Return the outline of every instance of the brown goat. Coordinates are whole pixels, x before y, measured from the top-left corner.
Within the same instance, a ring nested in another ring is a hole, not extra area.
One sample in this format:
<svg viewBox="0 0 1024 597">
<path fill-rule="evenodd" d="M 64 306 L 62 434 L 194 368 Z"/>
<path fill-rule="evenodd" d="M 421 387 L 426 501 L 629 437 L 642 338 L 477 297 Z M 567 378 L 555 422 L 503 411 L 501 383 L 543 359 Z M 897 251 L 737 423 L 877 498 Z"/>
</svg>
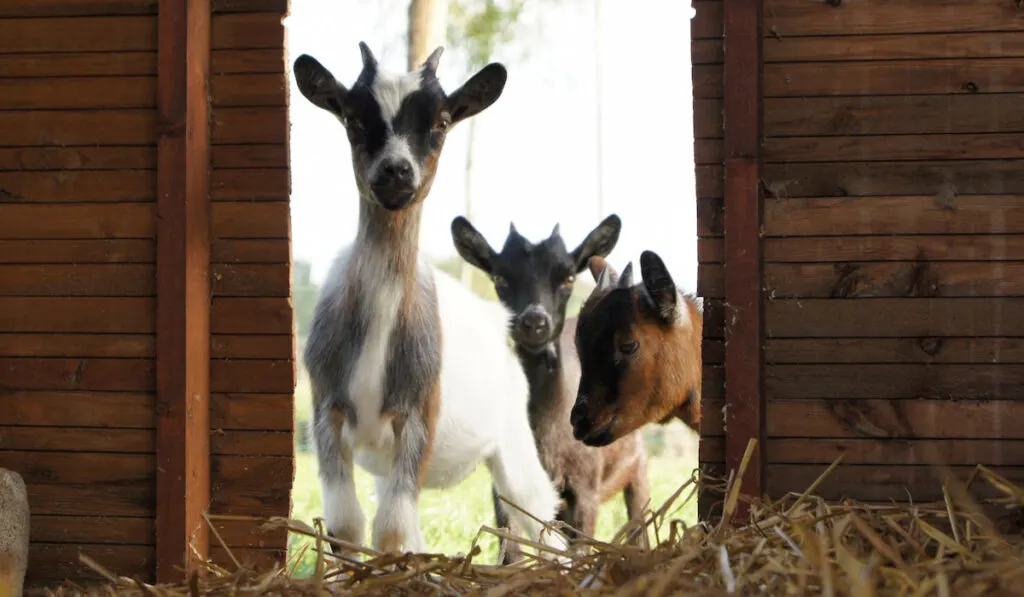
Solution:
<svg viewBox="0 0 1024 597">
<path fill-rule="evenodd" d="M 605 446 L 649 423 L 665 423 L 675 416 L 692 428 L 699 428 L 702 363 L 702 308 L 696 297 L 679 292 L 661 259 L 652 251 L 645 251 L 640 258 L 642 283 L 633 285 L 631 263 L 620 276 L 599 256 L 590 259 L 590 270 L 598 284 L 580 311 L 575 342 L 582 372 L 578 393 L 571 417 L 574 437 L 588 446 Z"/>
<path fill-rule="evenodd" d="M 591 256 L 610 253 L 617 241 L 621 224 L 617 215 L 606 218 L 573 252 L 567 251 L 557 227 L 548 238 L 538 244 L 530 243 L 512 227 L 500 253 L 494 251 L 480 233 L 464 218 L 456 218 L 452 225 L 453 239 L 460 256 L 492 277 L 499 298 L 512 314 L 511 335 L 530 387 L 529 418 L 541 462 L 564 501 L 555 517 L 590 537 L 594 536 L 599 506 L 620 492 L 624 493 L 628 517 L 632 519 L 640 516 L 649 498 L 646 450 L 641 432 L 626 434 L 621 440 L 600 448 L 589 447 L 572 439 L 570 416 L 580 378 L 579 360 L 573 343 L 577 319 L 565 320 L 566 308 L 576 274 L 584 271 Z M 505 505 L 495 498 L 495 512 L 498 524 L 518 534 L 509 522 Z M 521 556 L 516 545 L 501 541 L 505 552 L 504 562 L 509 563 Z"/>
</svg>

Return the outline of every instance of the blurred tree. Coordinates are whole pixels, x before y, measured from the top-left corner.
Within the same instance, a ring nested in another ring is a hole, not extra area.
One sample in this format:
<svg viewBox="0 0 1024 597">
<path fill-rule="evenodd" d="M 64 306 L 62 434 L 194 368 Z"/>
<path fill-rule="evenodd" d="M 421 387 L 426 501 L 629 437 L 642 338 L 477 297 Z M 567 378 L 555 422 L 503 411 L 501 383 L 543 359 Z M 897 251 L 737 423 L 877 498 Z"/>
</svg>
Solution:
<svg viewBox="0 0 1024 597">
<path fill-rule="evenodd" d="M 407 42 L 408 40 L 408 70 L 412 71 L 422 65 L 425 60 L 436 47 L 443 45 L 449 0 L 411 0 L 409 4 Z"/>
<path fill-rule="evenodd" d="M 506 0 L 500 3 L 496 0 L 449 0 L 449 16 L 447 30 L 448 45 L 461 49 L 466 55 L 466 70 L 468 74 L 482 68 L 492 61 L 497 47 L 512 41 L 516 34 L 516 26 L 519 22 L 526 0 Z M 472 171 L 477 119 L 469 119 L 465 173 L 465 216 L 471 219 L 472 203 Z M 463 261 L 460 273 L 463 284 L 475 286 L 480 275 L 474 274 L 475 269 Z"/>
<path fill-rule="evenodd" d="M 296 259 L 293 264 L 293 278 L 292 299 L 299 346 L 303 344 L 308 332 L 317 298 L 321 288 L 311 280 L 311 263 Z"/>
</svg>

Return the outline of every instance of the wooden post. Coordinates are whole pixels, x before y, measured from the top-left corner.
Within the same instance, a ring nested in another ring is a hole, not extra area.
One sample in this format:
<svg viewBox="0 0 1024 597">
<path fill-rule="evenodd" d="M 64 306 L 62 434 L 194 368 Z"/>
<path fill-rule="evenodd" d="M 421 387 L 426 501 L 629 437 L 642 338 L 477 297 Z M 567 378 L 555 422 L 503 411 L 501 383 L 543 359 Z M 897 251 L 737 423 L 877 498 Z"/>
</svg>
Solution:
<svg viewBox="0 0 1024 597">
<path fill-rule="evenodd" d="M 764 491 L 765 461 L 764 397 L 763 383 L 762 202 L 761 190 L 763 105 L 762 0 L 729 0 L 724 3 L 724 46 L 725 240 L 725 291 L 726 467 L 737 472 L 750 438 L 758 439 L 757 450 L 742 480 L 741 493 L 756 498 Z"/>
<path fill-rule="evenodd" d="M 210 0 L 160 0 L 158 16 L 158 56 L 157 291 L 156 372 L 157 376 L 156 573 L 158 583 L 183 580 L 180 568 L 197 569 L 192 550 L 205 557 L 208 552 L 208 530 L 201 515 L 210 501 L 209 413 L 210 280 L 209 205 L 209 124 Z"/>
</svg>

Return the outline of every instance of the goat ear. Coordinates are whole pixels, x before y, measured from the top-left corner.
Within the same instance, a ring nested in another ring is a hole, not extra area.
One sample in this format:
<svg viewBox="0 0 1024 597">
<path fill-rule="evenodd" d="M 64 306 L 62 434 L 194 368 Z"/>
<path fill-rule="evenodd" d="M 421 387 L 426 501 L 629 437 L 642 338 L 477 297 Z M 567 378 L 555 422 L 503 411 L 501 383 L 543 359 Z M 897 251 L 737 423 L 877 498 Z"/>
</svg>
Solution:
<svg viewBox="0 0 1024 597">
<path fill-rule="evenodd" d="M 293 73 L 299 90 L 305 98 L 318 107 L 332 113 L 337 117 L 341 116 L 343 105 L 348 92 L 347 88 L 338 82 L 329 70 L 313 57 L 304 53 L 296 59 L 293 66 Z"/>
<path fill-rule="evenodd" d="M 594 230 L 593 229 L 579 246 L 571 252 L 571 257 L 575 264 L 577 273 L 582 272 L 593 256 L 607 257 L 614 248 L 618 241 L 621 229 L 621 220 L 617 215 L 613 214 L 604 219 Z"/>
<path fill-rule="evenodd" d="M 507 71 L 504 66 L 498 63 L 491 63 L 478 72 L 446 99 L 443 109 L 450 115 L 452 125 L 480 113 L 494 103 L 502 94 L 507 78 Z"/>
<path fill-rule="evenodd" d="M 611 289 L 616 283 L 618 279 L 618 274 L 601 256 L 593 256 L 589 262 L 589 268 L 597 286 L 595 292 Z"/>
<path fill-rule="evenodd" d="M 480 269 L 489 275 L 493 273 L 494 258 L 496 254 L 484 237 L 478 232 L 466 218 L 459 216 L 452 221 L 451 231 L 455 247 L 460 256 L 472 265 Z"/>
<path fill-rule="evenodd" d="M 633 285 L 633 266 L 632 262 L 629 262 L 619 277 L 617 284 L 618 288 L 631 288 Z"/>
<path fill-rule="evenodd" d="M 640 260 L 641 274 L 644 286 L 660 318 L 668 323 L 674 322 L 678 314 L 678 295 L 676 287 L 668 271 L 660 257 L 652 251 L 643 251 Z"/>
</svg>

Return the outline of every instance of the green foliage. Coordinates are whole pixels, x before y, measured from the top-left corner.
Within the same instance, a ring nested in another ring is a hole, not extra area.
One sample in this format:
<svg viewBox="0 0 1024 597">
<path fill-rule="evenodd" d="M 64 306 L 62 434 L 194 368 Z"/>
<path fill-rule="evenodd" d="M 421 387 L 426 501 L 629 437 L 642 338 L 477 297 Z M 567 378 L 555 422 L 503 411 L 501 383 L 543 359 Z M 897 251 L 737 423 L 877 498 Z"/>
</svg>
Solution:
<svg viewBox="0 0 1024 597">
<path fill-rule="evenodd" d="M 295 259 L 293 263 L 293 277 L 292 300 L 296 325 L 297 334 L 300 339 L 307 337 L 316 301 L 321 288 L 311 280 L 311 263 Z"/>
<path fill-rule="evenodd" d="M 515 26 L 518 22 L 525 4 L 525 0 L 508 0 L 500 4 L 494 0 L 449 0 L 447 39 L 449 44 L 463 49 L 467 55 L 467 69 L 471 71 L 480 69 L 491 61 L 497 47 L 501 44 L 509 43 L 515 36 Z"/>
</svg>

